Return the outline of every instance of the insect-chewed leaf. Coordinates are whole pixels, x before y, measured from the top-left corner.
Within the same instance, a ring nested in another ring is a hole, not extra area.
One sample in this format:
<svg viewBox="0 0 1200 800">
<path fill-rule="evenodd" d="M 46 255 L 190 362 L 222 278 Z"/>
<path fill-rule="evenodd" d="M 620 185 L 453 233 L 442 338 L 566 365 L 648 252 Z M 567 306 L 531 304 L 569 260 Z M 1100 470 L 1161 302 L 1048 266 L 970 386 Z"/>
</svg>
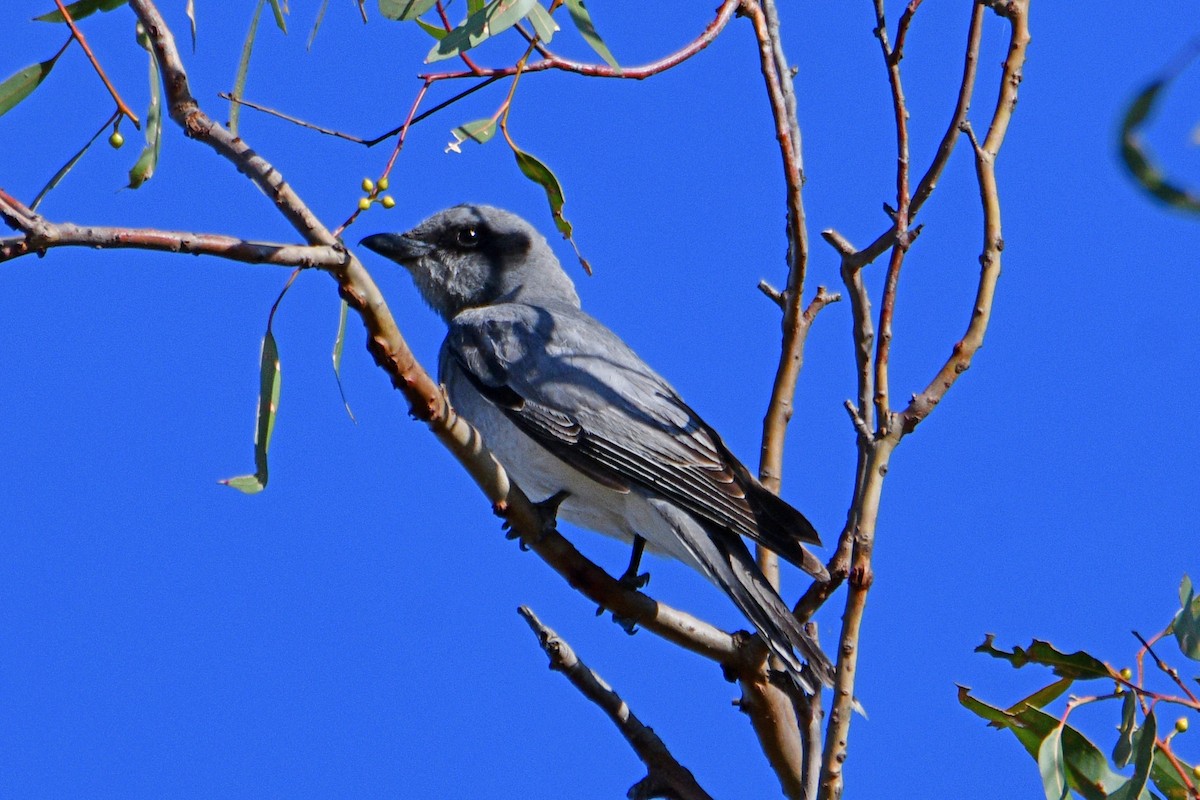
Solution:
<svg viewBox="0 0 1200 800">
<path fill-rule="evenodd" d="M 426 58 L 426 62 L 433 62 L 453 57 L 510 28 L 529 14 L 536 0 L 493 0 L 482 8 L 470 14 L 466 20 L 451 31 L 430 51 Z"/>
<path fill-rule="evenodd" d="M 1051 667 L 1054 673 L 1061 676 L 1084 679 L 1112 678 L 1110 670 L 1104 663 L 1082 650 L 1072 654 L 1062 653 L 1045 641 L 1033 640 L 1028 649 L 1014 647 L 1012 653 L 996 649 L 993 645 L 995 636 L 988 634 L 985 638 L 985 642 L 976 648 L 974 652 L 980 652 L 1008 661 L 1016 668 L 1020 668 L 1030 663 Z"/>
<path fill-rule="evenodd" d="M 0 116 L 6 113 L 30 95 L 42 82 L 48 75 L 56 62 L 62 51 L 45 61 L 24 68 L 0 83 Z"/>
<path fill-rule="evenodd" d="M 1061 744 L 1068 787 L 1088 800 L 1104 800 L 1126 782 L 1125 778 L 1111 769 L 1104 754 L 1079 731 L 1068 725 L 1062 725 Z M 1034 759 L 1038 758 L 1040 747 L 1048 735 L 1061 724 L 1059 719 L 1036 708 L 1027 707 L 1015 712 L 1005 711 L 987 704 L 972 696 L 967 688 L 960 686 L 958 699 L 963 706 L 990 722 L 995 727 L 1010 730 Z"/>
<path fill-rule="evenodd" d="M 447 145 L 446 152 L 461 152 L 460 145 L 469 140 L 481 144 L 485 143 L 494 137 L 497 129 L 497 123 L 495 119 L 485 118 L 466 123 L 452 130 L 454 140 Z"/>
<path fill-rule="evenodd" d="M 73 20 L 80 20 L 98 11 L 107 12 L 127 4 L 128 0 L 78 0 L 77 2 L 71 3 L 65 7 Z M 57 9 L 34 18 L 34 21 L 55 22 L 65 22 L 63 15 Z"/>
<path fill-rule="evenodd" d="M 570 16 L 579 32 L 596 53 L 620 75 L 621 68 L 609 49 L 597 31 L 583 0 L 566 0 L 566 5 Z"/>
<path fill-rule="evenodd" d="M 436 0 L 378 0 L 378 5 L 381 13 L 386 19 L 405 21 L 415 19 L 430 9 L 435 5 Z"/>
</svg>

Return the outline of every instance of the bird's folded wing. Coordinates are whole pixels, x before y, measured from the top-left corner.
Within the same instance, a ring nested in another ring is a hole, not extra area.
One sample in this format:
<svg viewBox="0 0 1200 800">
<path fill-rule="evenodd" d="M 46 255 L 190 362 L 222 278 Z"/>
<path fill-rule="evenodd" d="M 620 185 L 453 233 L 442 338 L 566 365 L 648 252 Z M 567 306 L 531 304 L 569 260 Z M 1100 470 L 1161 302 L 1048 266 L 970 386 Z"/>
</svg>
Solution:
<svg viewBox="0 0 1200 800">
<path fill-rule="evenodd" d="M 458 369 L 519 428 L 566 463 L 613 489 L 627 490 L 634 485 L 653 491 L 703 520 L 755 540 L 806 570 L 821 566 L 798 542 L 818 542 L 815 530 L 799 512 L 758 484 L 709 426 L 679 398 L 672 388 L 610 331 L 580 311 L 552 311 L 524 306 L 494 306 L 458 315 L 452 323 L 443 354 L 443 369 Z"/>
</svg>

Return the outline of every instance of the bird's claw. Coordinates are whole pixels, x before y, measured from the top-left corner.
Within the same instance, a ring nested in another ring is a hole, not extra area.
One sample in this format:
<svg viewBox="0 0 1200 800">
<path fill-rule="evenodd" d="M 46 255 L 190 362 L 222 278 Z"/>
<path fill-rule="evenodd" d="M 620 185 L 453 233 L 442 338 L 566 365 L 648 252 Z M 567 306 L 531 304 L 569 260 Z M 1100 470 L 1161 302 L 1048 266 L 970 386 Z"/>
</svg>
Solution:
<svg viewBox="0 0 1200 800">
<path fill-rule="evenodd" d="M 539 530 L 533 542 L 538 543 L 550 532 L 556 531 L 557 512 L 562 503 L 571 495 L 569 491 L 562 490 L 541 501 L 531 503 L 539 518 Z M 502 524 L 506 539 L 521 539 L 521 534 L 512 528 L 511 520 L 505 519 Z M 530 546 L 523 540 L 519 542 L 519 546 L 522 551 L 527 551 Z"/>
</svg>

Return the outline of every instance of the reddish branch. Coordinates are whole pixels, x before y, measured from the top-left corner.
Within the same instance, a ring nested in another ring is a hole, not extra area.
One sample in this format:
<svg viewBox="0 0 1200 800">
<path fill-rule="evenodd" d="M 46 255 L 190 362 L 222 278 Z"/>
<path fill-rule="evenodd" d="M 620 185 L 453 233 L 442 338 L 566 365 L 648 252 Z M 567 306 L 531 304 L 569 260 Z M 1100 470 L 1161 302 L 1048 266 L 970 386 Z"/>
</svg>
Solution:
<svg viewBox="0 0 1200 800">
<path fill-rule="evenodd" d="M 0 218 L 23 235 L 0 241 L 8 258 L 61 246 L 128 247 L 208 254 L 254 262 L 321 267 L 337 280 L 340 293 L 362 318 L 367 333 L 367 348 L 408 402 L 412 415 L 423 421 L 472 476 L 493 505 L 529 547 L 587 597 L 652 632 L 721 664 L 730 675 L 756 672 L 765 657 L 765 649 L 755 638 L 729 633 L 624 586 L 578 552 L 566 539 L 546 527 L 546 522 L 483 445 L 478 433 L 455 413 L 438 386 L 412 355 L 374 282 L 356 257 L 323 225 L 270 163 L 202 111 L 191 93 L 186 72 L 172 34 L 152 0 L 131 0 L 130 4 L 146 30 L 162 73 L 170 117 L 190 136 L 214 149 L 264 192 L 309 245 L 281 245 L 247 242 L 229 237 L 150 230 L 89 227 L 50 223 L 0 189 Z"/>
<path fill-rule="evenodd" d="M 75 23 L 69 11 L 61 0 L 54 0 L 59 12 L 71 31 L 73 36 L 79 43 L 85 54 L 116 104 L 120 113 L 129 118 L 136 128 L 140 128 L 140 122 L 138 118 L 123 100 L 107 76 L 98 60 L 92 51 L 89 44 Z"/>
<path fill-rule="evenodd" d="M 639 80 L 659 74 L 674 67 L 703 50 L 714 41 L 741 5 L 741 0 L 723 0 L 716 17 L 697 38 L 678 50 L 656 61 L 641 66 L 616 69 L 606 64 L 597 64 L 574 61 L 540 48 L 539 52 L 544 58 L 520 69 L 516 66 L 492 69 L 481 68 L 465 71 L 438 73 L 423 73 L 418 77 L 431 81 L 466 78 L 514 76 L 519 72 L 527 73 L 556 70 L 594 77 L 634 79 Z"/>
<path fill-rule="evenodd" d="M 844 787 L 843 766 L 846 757 L 862 617 L 872 580 L 871 559 L 882 487 L 893 449 L 936 405 L 965 369 L 983 342 L 1000 268 L 1001 238 L 999 197 L 994 165 L 1014 109 L 1028 41 L 1028 0 L 977 0 L 970 25 L 963 78 L 951 125 L 928 171 L 911 200 L 908 192 L 907 111 L 899 78 L 900 46 L 920 0 L 914 0 L 902 16 L 895 50 L 888 48 L 881 3 L 876 2 L 879 35 L 888 72 L 897 124 L 897 201 L 892 228 L 865 251 L 857 251 L 842 237 L 830 230 L 824 236 L 842 256 L 842 273 L 851 297 L 859 387 L 859 406 L 849 404 L 859 436 L 859 468 L 853 504 L 836 556 L 850 583 L 838 651 L 839 659 L 825 743 L 820 796 L 829 800 L 840 798 Z M 909 228 L 912 216 L 932 191 L 961 129 L 971 142 L 984 217 L 984 239 L 978 288 L 966 332 L 924 392 L 915 396 L 904 413 L 895 414 L 888 403 L 887 362 L 891 324 L 900 265 L 916 231 Z M 984 5 L 990 7 L 1010 23 L 1009 51 L 1000 76 L 997 103 L 985 140 L 978 142 L 965 118 L 974 83 Z M 879 316 L 880 341 L 876 343 L 872 364 L 870 304 L 861 276 L 861 269 L 888 248 L 892 249 Z M 800 604 L 805 608 L 816 607 L 824 598 L 805 596 Z M 874 425 L 870 425 L 872 401 L 875 407 Z"/>
</svg>

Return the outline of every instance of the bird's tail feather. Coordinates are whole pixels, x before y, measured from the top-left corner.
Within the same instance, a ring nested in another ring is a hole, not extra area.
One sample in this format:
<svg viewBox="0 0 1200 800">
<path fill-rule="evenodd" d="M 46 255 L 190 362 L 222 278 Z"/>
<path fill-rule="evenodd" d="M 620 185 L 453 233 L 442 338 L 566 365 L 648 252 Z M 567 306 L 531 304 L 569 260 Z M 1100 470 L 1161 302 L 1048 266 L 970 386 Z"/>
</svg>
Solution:
<svg viewBox="0 0 1200 800">
<path fill-rule="evenodd" d="M 651 500 L 652 505 L 671 523 L 702 573 L 721 588 L 757 630 L 773 655 L 779 656 L 790 678 L 809 695 L 819 691 L 820 684 L 832 686 L 834 667 L 813 637 L 809 635 L 765 577 L 740 536 L 722 528 L 706 528 L 685 512 L 664 501 Z M 809 663 L 807 671 L 797 654 Z M 811 677 L 815 675 L 819 683 L 815 685 Z"/>
</svg>

